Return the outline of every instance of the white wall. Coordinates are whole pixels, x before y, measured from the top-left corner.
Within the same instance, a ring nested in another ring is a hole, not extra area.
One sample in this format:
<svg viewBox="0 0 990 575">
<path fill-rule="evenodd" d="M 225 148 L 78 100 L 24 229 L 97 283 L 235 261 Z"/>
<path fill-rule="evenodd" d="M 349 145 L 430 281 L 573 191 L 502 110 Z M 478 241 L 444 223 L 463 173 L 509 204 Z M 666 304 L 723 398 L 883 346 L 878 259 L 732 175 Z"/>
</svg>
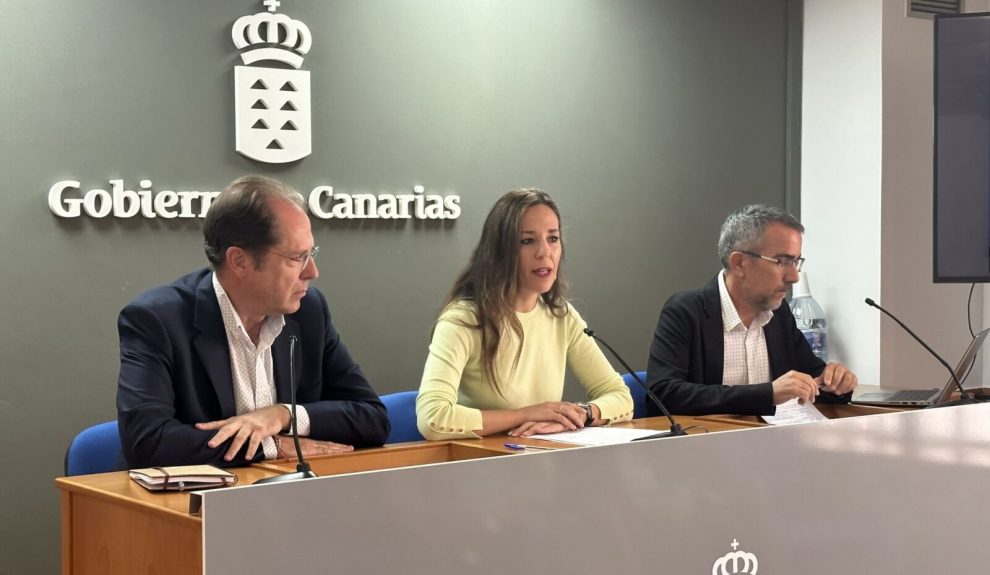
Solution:
<svg viewBox="0 0 990 575">
<path fill-rule="evenodd" d="M 966 300 L 970 285 L 932 283 L 933 233 L 932 162 L 933 140 L 933 20 L 905 17 L 903 0 L 885 0 L 883 14 L 883 154 L 881 240 L 882 265 L 881 294 L 883 303 L 954 366 L 970 340 L 966 318 Z M 883 382 L 892 384 L 911 383 L 921 387 L 946 381 L 947 371 L 893 322 L 885 321 L 881 325 L 881 377 Z M 983 297 L 980 289 L 974 296 L 974 329 L 981 323 Z M 971 374 L 968 386 L 979 386 L 983 369 Z"/>
<path fill-rule="evenodd" d="M 805 10 L 802 218 L 808 229 L 805 246 L 814 294 L 829 314 L 832 357 L 850 364 L 863 382 L 916 387 L 939 385 L 948 377 L 944 369 L 895 324 L 862 302 L 870 296 L 901 318 L 953 365 L 970 340 L 965 320 L 968 285 L 932 283 L 932 145 L 933 139 L 932 20 L 905 17 L 905 0 L 807 0 Z M 973 303 L 974 329 L 982 325 L 982 290 L 977 290 Z M 967 386 L 981 386 L 983 370 L 976 370 Z M 970 11 L 985 10 L 989 1 L 967 3 Z"/>
<path fill-rule="evenodd" d="M 863 382 L 873 383 L 879 381 L 880 318 L 862 303 L 864 297 L 879 298 L 881 275 L 880 251 L 882 130 L 881 87 L 881 0 L 807 0 L 805 4 L 803 61 L 801 214 L 806 230 L 803 251 L 808 261 L 807 272 L 813 295 L 825 309 L 829 322 L 829 353 L 832 360 L 844 362 L 855 371 Z"/>
</svg>

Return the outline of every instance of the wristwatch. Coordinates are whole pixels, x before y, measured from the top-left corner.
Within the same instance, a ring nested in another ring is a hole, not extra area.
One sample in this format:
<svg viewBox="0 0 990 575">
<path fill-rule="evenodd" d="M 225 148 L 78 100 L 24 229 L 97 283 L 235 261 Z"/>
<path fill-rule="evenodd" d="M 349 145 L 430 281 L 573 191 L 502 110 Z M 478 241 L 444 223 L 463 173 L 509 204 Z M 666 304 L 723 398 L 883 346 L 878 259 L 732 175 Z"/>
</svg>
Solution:
<svg viewBox="0 0 990 575">
<path fill-rule="evenodd" d="M 575 404 L 585 410 L 586 418 L 584 424 L 586 426 L 591 426 L 594 419 L 593 409 L 589 403 L 583 402 L 579 402 Z"/>
</svg>

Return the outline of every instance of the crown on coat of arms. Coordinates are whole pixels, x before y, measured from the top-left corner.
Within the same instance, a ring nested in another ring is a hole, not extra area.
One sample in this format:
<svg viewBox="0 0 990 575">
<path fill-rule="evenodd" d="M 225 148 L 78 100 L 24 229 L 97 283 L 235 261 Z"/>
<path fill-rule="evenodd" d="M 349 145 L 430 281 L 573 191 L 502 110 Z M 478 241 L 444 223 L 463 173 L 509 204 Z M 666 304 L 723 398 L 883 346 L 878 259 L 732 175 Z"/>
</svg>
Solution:
<svg viewBox="0 0 990 575">
<path fill-rule="evenodd" d="M 241 51 L 241 57 L 245 65 L 265 60 L 282 62 L 296 68 L 301 67 L 304 55 L 310 50 L 312 42 L 310 30 L 304 23 L 274 11 L 282 4 L 277 0 L 263 0 L 268 11 L 240 17 L 234 24 L 231 31 L 233 43 Z"/>
<path fill-rule="evenodd" d="M 734 539 L 731 544 L 733 551 L 728 553 L 716 560 L 712 567 L 711 575 L 757 575 L 758 567 L 758 562 L 757 558 L 754 554 L 743 551 L 736 551 L 739 545 L 738 541 Z"/>
</svg>

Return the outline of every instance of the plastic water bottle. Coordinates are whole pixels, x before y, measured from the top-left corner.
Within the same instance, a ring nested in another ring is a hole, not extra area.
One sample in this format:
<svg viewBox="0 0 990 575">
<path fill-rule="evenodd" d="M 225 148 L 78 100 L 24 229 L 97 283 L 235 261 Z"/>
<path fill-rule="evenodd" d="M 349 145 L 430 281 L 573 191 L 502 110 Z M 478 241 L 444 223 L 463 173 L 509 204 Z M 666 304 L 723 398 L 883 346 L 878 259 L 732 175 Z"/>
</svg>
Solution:
<svg viewBox="0 0 990 575">
<path fill-rule="evenodd" d="M 790 305 L 798 327 L 808 342 L 814 354 L 823 361 L 827 361 L 827 322 L 824 312 L 821 307 L 812 296 L 806 274 L 802 271 L 798 282 L 792 287 L 792 299 Z"/>
</svg>

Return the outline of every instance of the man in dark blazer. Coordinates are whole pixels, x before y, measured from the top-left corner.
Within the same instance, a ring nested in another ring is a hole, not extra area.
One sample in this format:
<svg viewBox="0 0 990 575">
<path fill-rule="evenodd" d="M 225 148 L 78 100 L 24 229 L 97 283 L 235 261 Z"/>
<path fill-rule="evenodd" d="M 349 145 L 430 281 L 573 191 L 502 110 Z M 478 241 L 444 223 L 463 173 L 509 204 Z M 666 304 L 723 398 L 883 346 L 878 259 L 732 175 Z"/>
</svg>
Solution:
<svg viewBox="0 0 990 575">
<path fill-rule="evenodd" d="M 333 325 L 326 299 L 309 282 L 318 276 L 313 237 L 301 195 L 274 180 L 249 175 L 234 182 L 213 202 L 204 224 L 205 248 L 211 266 L 139 295 L 121 311 L 118 322 L 121 358 L 117 397 L 118 421 L 124 456 L 131 467 L 210 463 L 224 466 L 245 465 L 257 459 L 296 456 L 292 441 L 281 441 L 290 431 L 290 386 L 296 386 L 301 444 L 304 456 L 349 451 L 355 446 L 382 445 L 390 431 L 386 409 L 345 347 Z"/>
<path fill-rule="evenodd" d="M 664 305 L 653 338 L 648 365 L 648 384 L 672 413 L 691 415 L 722 413 L 753 415 L 773 415 L 778 405 L 796 398 L 799 402 L 847 402 L 858 381 L 855 374 L 839 363 L 826 363 L 815 356 L 797 325 L 788 305 L 782 305 L 791 285 L 799 280 L 803 226 L 790 214 L 769 206 L 756 205 L 743 208 L 730 215 L 722 226 L 718 247 L 723 270 L 702 289 L 674 294 Z M 651 404 L 650 414 L 659 414 Z"/>
</svg>

